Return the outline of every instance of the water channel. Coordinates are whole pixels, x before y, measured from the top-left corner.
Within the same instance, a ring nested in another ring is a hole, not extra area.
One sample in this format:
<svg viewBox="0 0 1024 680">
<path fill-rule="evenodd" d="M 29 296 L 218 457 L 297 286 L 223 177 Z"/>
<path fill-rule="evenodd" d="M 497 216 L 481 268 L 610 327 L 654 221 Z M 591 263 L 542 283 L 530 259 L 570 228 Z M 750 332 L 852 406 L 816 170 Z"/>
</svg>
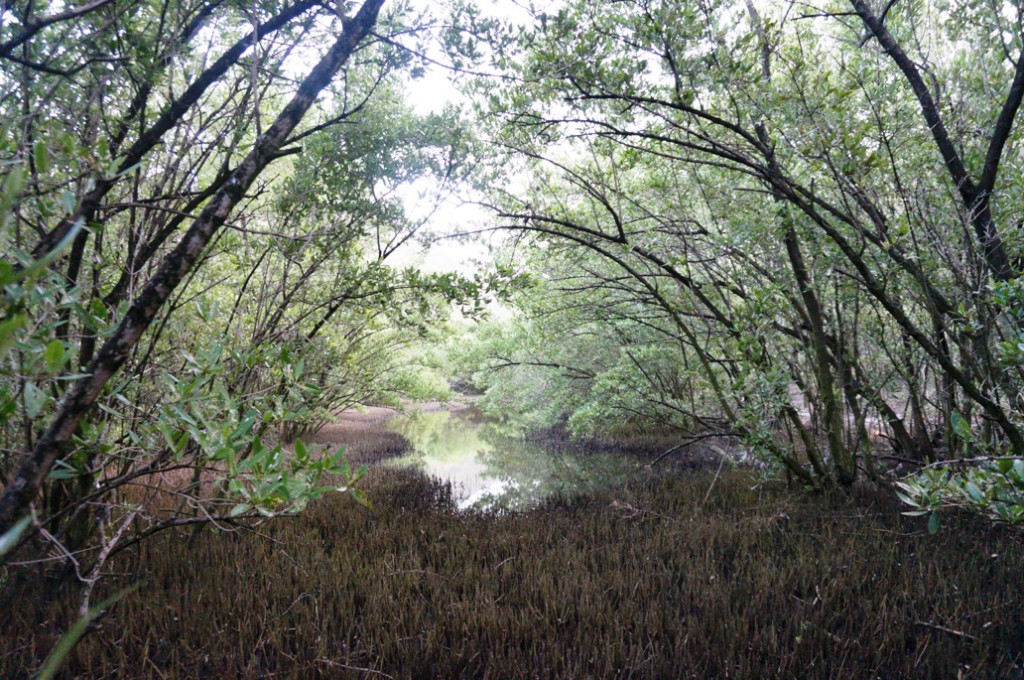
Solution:
<svg viewBox="0 0 1024 680">
<path fill-rule="evenodd" d="M 615 485 L 624 481 L 640 464 L 634 459 L 619 455 L 578 452 L 503 435 L 497 425 L 482 419 L 473 408 L 454 413 L 446 411 L 418 413 L 398 417 L 389 422 L 388 427 L 402 435 L 412 443 L 412 452 L 390 462 L 397 466 L 413 466 L 432 476 L 451 483 L 455 499 L 460 510 L 512 510 L 525 509 L 550 496 L 559 495 L 569 496 Z"/>
</svg>

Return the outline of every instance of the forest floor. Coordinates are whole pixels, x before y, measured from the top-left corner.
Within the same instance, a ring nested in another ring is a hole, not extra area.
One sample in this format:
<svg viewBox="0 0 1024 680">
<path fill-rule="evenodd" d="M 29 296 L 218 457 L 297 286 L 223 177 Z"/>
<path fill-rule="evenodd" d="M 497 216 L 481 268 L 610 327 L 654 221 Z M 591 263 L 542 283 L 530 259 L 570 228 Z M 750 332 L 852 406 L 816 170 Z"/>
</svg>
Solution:
<svg viewBox="0 0 1024 680">
<path fill-rule="evenodd" d="M 412 471 L 373 465 L 364 482 L 374 507 L 365 509 L 342 495 L 329 496 L 296 518 L 267 523 L 253 531 L 167 533 L 117 558 L 96 599 L 136 581 L 145 585 L 124 600 L 74 652 L 66 677 L 175 678 L 1024 678 L 1024 610 L 1019 579 L 1024 570 L 1022 534 L 965 516 L 946 517 L 941 532 L 929 535 L 920 518 L 905 517 L 891 490 L 866 486 L 834 496 L 813 495 L 758 481 L 743 469 L 692 469 L 657 466 L 622 486 L 505 515 L 457 511 L 450 487 Z M 27 678 L 72 619 L 61 597 L 26 592 L 5 615 L 0 678 Z M 315 443 L 346 446 L 356 463 L 404 452 L 407 443 L 383 426 L 395 411 L 369 408 L 325 429 Z"/>
</svg>

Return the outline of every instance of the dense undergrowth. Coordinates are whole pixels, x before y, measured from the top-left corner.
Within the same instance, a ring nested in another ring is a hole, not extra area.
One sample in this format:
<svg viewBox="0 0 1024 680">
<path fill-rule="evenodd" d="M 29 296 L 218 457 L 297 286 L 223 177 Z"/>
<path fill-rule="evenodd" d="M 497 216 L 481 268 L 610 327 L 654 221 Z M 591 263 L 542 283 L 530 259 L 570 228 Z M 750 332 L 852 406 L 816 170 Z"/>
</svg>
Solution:
<svg viewBox="0 0 1024 680">
<path fill-rule="evenodd" d="M 148 541 L 116 561 L 103 587 L 112 591 L 140 578 L 147 584 L 120 604 L 77 649 L 65 673 L 76 677 L 673 678 L 859 677 L 866 678 L 1024 677 L 1024 613 L 1019 594 L 1024 558 L 1020 534 L 955 517 L 936 535 L 929 535 L 919 520 L 901 516 L 890 494 L 867 489 L 833 498 L 790 493 L 779 485 L 755 487 L 741 471 L 727 474 L 708 495 L 711 473 L 651 476 L 619 489 L 504 517 L 454 513 L 450 489 L 407 471 L 374 469 L 368 480 L 375 509 L 365 509 L 340 496 L 323 500 L 300 517 L 266 525 L 259 532 L 172 534 Z M 20 591 L 6 605 L 0 678 L 26 678 L 68 623 L 60 597 Z"/>
</svg>

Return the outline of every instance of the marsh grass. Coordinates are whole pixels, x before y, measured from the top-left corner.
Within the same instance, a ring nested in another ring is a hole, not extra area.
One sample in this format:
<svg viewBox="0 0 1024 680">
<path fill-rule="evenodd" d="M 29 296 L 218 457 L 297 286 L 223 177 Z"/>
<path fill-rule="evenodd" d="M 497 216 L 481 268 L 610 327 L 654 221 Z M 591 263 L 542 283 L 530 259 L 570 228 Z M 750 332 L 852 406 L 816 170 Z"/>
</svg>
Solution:
<svg viewBox="0 0 1024 680">
<path fill-rule="evenodd" d="M 713 473 L 650 475 L 621 488 L 505 516 L 455 513 L 450 489 L 408 470 L 374 469 L 367 482 L 375 507 L 369 511 L 339 496 L 324 500 L 300 517 L 266 525 L 257 532 L 168 534 L 146 542 L 114 563 L 103 587 L 112 591 L 140 578 L 147 584 L 127 599 L 78 647 L 67 671 L 68 677 L 204 678 L 888 678 L 1023 677 L 1024 609 L 1021 605 L 1024 552 L 1018 534 L 955 517 L 935 536 L 927 534 L 920 520 L 903 517 L 887 492 L 868 489 L 833 498 L 788 492 L 782 485 L 756 488 L 742 472 L 729 472 L 707 493 Z M 68 623 L 60 598 L 25 592 L 6 608 L 0 678 L 26 678 Z"/>
</svg>

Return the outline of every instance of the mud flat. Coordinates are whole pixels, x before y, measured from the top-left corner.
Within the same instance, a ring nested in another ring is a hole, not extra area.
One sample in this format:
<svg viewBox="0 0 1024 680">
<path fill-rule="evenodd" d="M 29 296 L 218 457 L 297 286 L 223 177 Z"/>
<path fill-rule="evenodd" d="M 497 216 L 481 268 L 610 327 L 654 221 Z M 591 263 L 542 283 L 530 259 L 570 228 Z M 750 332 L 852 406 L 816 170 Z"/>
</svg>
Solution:
<svg viewBox="0 0 1024 680">
<path fill-rule="evenodd" d="M 319 432 L 303 438 L 307 444 L 323 446 L 331 448 L 345 447 L 351 463 L 357 465 L 377 463 L 390 458 L 394 458 L 409 452 L 411 444 L 402 436 L 387 427 L 388 422 L 406 412 L 415 411 L 429 413 L 448 411 L 454 413 L 464 413 L 474 408 L 469 401 L 458 401 L 446 402 L 432 401 L 428 402 L 411 402 L 402 409 L 380 406 L 369 406 L 358 409 L 351 409 L 339 414 L 334 422 L 324 426 Z"/>
</svg>

